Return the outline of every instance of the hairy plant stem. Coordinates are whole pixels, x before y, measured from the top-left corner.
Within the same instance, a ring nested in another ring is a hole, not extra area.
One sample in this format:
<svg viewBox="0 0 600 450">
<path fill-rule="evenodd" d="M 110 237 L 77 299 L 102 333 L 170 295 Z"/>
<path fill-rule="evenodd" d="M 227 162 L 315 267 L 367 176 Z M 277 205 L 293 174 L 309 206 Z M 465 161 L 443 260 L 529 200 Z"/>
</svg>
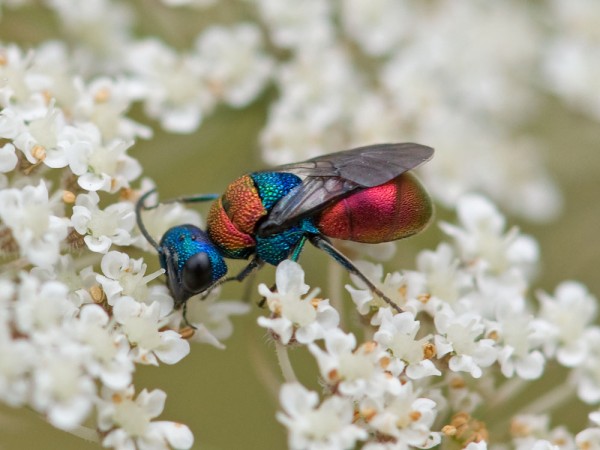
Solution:
<svg viewBox="0 0 600 450">
<path fill-rule="evenodd" d="M 283 345 L 279 342 L 276 341 L 275 344 L 276 353 L 279 365 L 282 372 L 284 378 L 286 382 L 296 382 L 298 381 L 290 361 L 289 356 L 288 350 L 287 346 Z"/>
</svg>

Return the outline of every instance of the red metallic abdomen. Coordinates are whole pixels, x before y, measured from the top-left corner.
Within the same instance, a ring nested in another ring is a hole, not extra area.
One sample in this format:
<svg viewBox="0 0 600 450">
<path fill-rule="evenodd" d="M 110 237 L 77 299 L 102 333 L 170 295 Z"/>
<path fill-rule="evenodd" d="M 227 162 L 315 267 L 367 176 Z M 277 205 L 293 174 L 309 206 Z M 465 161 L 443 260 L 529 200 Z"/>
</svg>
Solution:
<svg viewBox="0 0 600 450">
<path fill-rule="evenodd" d="M 427 225 L 432 215 L 433 209 L 431 201 L 427 193 L 415 176 L 409 173 L 405 173 L 382 185 L 358 191 L 323 210 L 315 221 L 317 227 L 324 235 L 334 238 L 366 243 L 377 243 L 391 241 L 407 237 L 419 232 Z"/>
</svg>

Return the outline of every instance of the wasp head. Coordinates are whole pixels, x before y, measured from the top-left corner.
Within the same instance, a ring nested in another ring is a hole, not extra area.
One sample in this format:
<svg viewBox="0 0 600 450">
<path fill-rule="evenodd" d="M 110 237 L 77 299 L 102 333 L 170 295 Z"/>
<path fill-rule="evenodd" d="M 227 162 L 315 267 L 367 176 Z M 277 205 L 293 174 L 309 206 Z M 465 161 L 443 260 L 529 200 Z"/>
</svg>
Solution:
<svg viewBox="0 0 600 450">
<path fill-rule="evenodd" d="M 169 288 L 174 298 L 176 307 L 181 306 L 191 297 L 207 290 L 226 274 L 227 268 L 219 250 L 204 231 L 193 225 L 187 224 L 170 228 L 163 236 L 159 244 L 159 250 L 161 266 L 166 272 Z"/>
</svg>

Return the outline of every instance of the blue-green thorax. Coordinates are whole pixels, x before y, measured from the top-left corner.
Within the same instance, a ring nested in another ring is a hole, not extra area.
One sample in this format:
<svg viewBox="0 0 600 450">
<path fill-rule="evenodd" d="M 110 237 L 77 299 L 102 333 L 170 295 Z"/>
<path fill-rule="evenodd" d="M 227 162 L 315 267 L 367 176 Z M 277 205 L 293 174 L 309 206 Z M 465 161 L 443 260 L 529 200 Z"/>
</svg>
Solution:
<svg viewBox="0 0 600 450">
<path fill-rule="evenodd" d="M 296 224 L 291 225 L 285 230 L 265 236 L 255 236 L 256 242 L 256 252 L 259 259 L 273 265 L 278 264 L 289 257 L 296 247 L 303 244 L 303 237 L 308 233 L 319 233 L 310 218 L 304 218 Z M 251 174 L 265 209 L 269 212 L 279 200 L 288 194 L 292 189 L 301 184 L 301 179 L 294 174 L 282 172 L 257 172 Z"/>
</svg>

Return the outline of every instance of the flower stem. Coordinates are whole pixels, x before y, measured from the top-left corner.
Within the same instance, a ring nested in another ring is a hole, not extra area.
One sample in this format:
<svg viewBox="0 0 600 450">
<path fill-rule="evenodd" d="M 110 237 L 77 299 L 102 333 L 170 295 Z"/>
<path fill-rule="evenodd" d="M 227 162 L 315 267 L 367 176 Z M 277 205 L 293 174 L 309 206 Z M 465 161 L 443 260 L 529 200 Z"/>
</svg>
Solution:
<svg viewBox="0 0 600 450">
<path fill-rule="evenodd" d="M 519 378 L 514 378 L 506 381 L 500 387 L 489 401 L 489 405 L 490 409 L 495 409 L 502 405 L 506 403 L 522 392 L 522 390 L 528 387 L 528 383 L 526 381 Z"/>
<path fill-rule="evenodd" d="M 70 430 L 65 430 L 69 433 L 86 441 L 100 444 L 100 440 L 96 430 L 83 426 L 79 426 Z"/>
<path fill-rule="evenodd" d="M 284 378 L 286 382 L 297 382 L 297 378 L 294 371 L 290 361 L 287 346 L 282 345 L 280 342 L 276 342 L 275 345 L 278 362 L 282 372 Z"/>
<path fill-rule="evenodd" d="M 510 418 L 503 420 L 496 424 L 490 434 L 497 436 L 505 436 L 508 429 L 513 418 L 520 415 L 526 415 L 549 414 L 564 403 L 573 398 L 573 394 L 575 390 L 575 386 L 570 383 L 564 383 L 558 385 L 553 389 L 525 406 L 519 411 L 512 414 Z"/>
<path fill-rule="evenodd" d="M 344 311 L 342 299 L 343 295 L 342 286 L 343 269 L 341 265 L 332 259 L 328 260 L 328 289 L 331 305 L 338 311 L 340 318 L 340 327 L 344 329 L 344 316 L 343 311 Z"/>
<path fill-rule="evenodd" d="M 518 414 L 539 414 L 543 413 L 546 414 L 560 406 L 565 402 L 573 398 L 573 395 L 575 391 L 575 385 L 571 383 L 564 383 L 559 385 L 523 408 Z"/>
<path fill-rule="evenodd" d="M 247 339 L 251 362 L 258 379 L 263 385 L 274 401 L 277 402 L 278 394 L 280 386 L 280 380 L 275 371 L 274 367 L 268 363 L 263 353 L 257 344 L 257 340 L 253 338 Z"/>
</svg>

